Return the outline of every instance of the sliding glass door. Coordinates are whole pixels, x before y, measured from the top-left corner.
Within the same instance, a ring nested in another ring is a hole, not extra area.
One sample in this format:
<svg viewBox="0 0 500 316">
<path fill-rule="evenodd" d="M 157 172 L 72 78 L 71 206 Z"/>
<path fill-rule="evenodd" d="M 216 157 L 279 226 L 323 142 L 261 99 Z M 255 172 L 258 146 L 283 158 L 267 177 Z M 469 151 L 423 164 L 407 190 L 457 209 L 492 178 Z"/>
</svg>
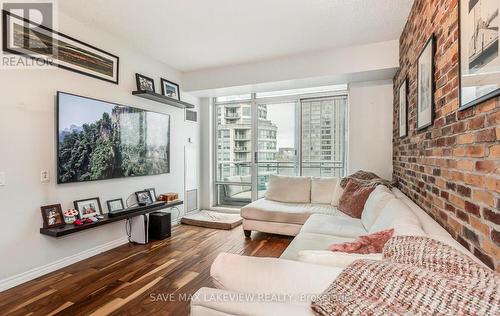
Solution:
<svg viewBox="0 0 500 316">
<path fill-rule="evenodd" d="M 253 166 L 252 117 L 252 103 L 248 102 L 233 102 L 229 103 L 215 105 L 215 124 L 216 164 L 215 169 L 216 173 L 215 180 L 215 193 L 216 205 L 240 206 L 248 204 L 252 201 L 252 170 Z"/>
<path fill-rule="evenodd" d="M 330 94 L 323 92 L 315 95 L 310 93 L 300 94 L 294 93 L 290 95 L 281 91 L 268 93 L 216 98 L 214 106 L 215 163 L 214 206 L 224 206 L 237 207 L 245 205 L 264 196 L 267 189 L 270 175 L 276 174 L 281 175 L 334 176 L 344 176 L 346 168 L 346 129 L 347 95 L 343 93 Z"/>
<path fill-rule="evenodd" d="M 257 182 L 258 198 L 263 198 L 268 186 L 269 176 L 274 174 L 283 175 L 299 175 L 299 170 L 298 149 L 299 131 L 297 127 L 297 117 L 298 109 L 297 102 L 278 102 L 276 103 L 268 103 L 258 104 L 258 128 L 257 132 L 258 138 L 257 158 L 256 162 L 257 168 Z"/>
</svg>

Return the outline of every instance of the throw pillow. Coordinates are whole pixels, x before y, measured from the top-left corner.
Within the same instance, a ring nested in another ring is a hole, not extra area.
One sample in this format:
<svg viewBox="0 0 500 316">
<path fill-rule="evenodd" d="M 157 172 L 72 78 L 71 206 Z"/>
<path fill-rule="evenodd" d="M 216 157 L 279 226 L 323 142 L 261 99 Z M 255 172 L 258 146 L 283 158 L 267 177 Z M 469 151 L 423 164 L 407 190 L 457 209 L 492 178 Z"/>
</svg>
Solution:
<svg viewBox="0 0 500 316">
<path fill-rule="evenodd" d="M 321 178 L 313 177 L 311 181 L 311 203 L 324 204 L 331 204 L 333 196 L 335 192 L 339 178 L 331 178 L 325 177 Z"/>
<path fill-rule="evenodd" d="M 364 208 L 366 201 L 371 193 L 374 189 L 374 187 L 367 187 L 363 186 L 358 182 L 354 180 L 350 180 L 345 188 L 339 201 L 338 209 L 344 213 L 352 217 L 356 218 L 360 218 Z"/>
<path fill-rule="evenodd" d="M 386 230 L 367 235 L 361 236 L 353 242 L 346 242 L 337 244 L 333 244 L 328 247 L 328 250 L 338 252 L 352 253 L 363 254 L 382 253 L 384 246 L 387 242 L 394 234 L 394 228 Z"/>
<path fill-rule="evenodd" d="M 362 224 L 368 232 L 372 226 L 381 212 L 390 200 L 396 198 L 392 192 L 384 185 L 378 185 L 372 192 L 365 203 L 364 208 L 362 212 L 361 219 Z"/>
<path fill-rule="evenodd" d="M 311 307 L 319 315 L 372 315 L 376 316 L 393 315 L 500 315 L 500 276 L 496 272 L 492 277 L 484 279 L 478 278 L 470 278 L 464 275 L 449 276 L 408 264 L 401 264 L 385 261 L 357 260 L 346 268 L 342 272 L 325 291 L 312 302 Z"/>
<path fill-rule="evenodd" d="M 266 194 L 266 199 L 274 201 L 290 203 L 311 203 L 311 178 L 309 177 L 280 176 L 275 175 L 271 175 L 269 179 L 268 188 Z"/>
<path fill-rule="evenodd" d="M 337 207 L 339 206 L 339 202 L 344 190 L 340 185 L 340 181 L 337 181 L 337 182 L 333 195 L 331 205 Z"/>
</svg>

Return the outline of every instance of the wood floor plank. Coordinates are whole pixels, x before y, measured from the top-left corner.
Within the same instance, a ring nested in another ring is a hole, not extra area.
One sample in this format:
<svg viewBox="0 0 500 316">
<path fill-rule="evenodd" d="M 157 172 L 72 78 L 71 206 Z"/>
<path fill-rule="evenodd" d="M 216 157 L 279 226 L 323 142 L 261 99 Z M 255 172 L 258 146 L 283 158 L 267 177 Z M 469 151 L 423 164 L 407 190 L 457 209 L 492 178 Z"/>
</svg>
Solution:
<svg viewBox="0 0 500 316">
<path fill-rule="evenodd" d="M 180 225 L 173 228 L 172 237 L 161 241 L 155 241 L 145 245 L 126 244 L 0 293 L 0 315 L 73 315 L 189 315 L 189 297 L 202 287 L 214 287 L 210 274 L 210 266 L 219 253 L 224 252 L 254 256 L 279 257 L 291 241 L 290 237 L 258 233 L 253 233 L 251 238 L 245 238 L 241 226 L 231 230 L 218 230 L 192 226 Z"/>
</svg>

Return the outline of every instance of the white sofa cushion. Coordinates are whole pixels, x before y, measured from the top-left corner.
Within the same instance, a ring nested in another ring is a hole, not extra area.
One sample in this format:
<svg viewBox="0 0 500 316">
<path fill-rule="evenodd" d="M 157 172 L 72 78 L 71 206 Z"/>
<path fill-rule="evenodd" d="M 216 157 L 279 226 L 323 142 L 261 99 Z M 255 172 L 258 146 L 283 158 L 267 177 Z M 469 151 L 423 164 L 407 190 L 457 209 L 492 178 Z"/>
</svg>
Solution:
<svg viewBox="0 0 500 316">
<path fill-rule="evenodd" d="M 221 289 L 249 293 L 306 294 L 320 293 L 327 288 L 332 281 L 343 271 L 339 268 L 322 266 L 295 261 L 285 260 L 276 258 L 252 257 L 226 253 L 220 253 L 216 258 L 211 267 L 210 273 L 216 286 Z"/>
<path fill-rule="evenodd" d="M 383 254 L 379 253 L 369 254 L 360 254 L 340 252 L 335 252 L 327 250 L 303 250 L 298 252 L 298 261 L 311 263 L 335 267 L 344 268 L 356 260 L 362 259 L 373 260 L 382 260 Z"/>
<path fill-rule="evenodd" d="M 311 233 L 301 233 L 295 237 L 287 248 L 280 257 L 281 259 L 298 260 L 298 253 L 303 250 L 327 250 L 329 245 L 339 243 L 347 242 L 351 242 L 355 240 L 355 238 L 344 237 L 340 237 L 328 235 Z"/>
<path fill-rule="evenodd" d="M 347 216 L 331 205 L 317 204 L 291 203 L 286 203 L 273 201 L 266 199 L 260 199 L 249 204 L 241 208 L 241 216 L 246 219 L 275 222 L 295 224 L 299 224 L 301 225 L 305 223 L 311 214 L 317 213 L 341 216 Z"/>
<path fill-rule="evenodd" d="M 363 211 L 361 215 L 361 222 L 365 229 L 369 230 L 379 215 L 382 210 L 390 200 L 396 198 L 392 192 L 385 186 L 379 184 L 371 193 L 365 203 Z"/>
<path fill-rule="evenodd" d="M 311 180 L 311 203 L 326 204 L 331 204 L 335 191 L 337 187 L 337 182 L 339 182 L 339 178 L 321 178 L 313 177 Z"/>
<path fill-rule="evenodd" d="M 301 233 L 311 233 L 322 234 L 341 237 L 357 237 L 368 233 L 363 226 L 360 219 L 357 219 L 349 217 L 325 215 L 326 214 L 312 214 L 301 228 Z"/>
<path fill-rule="evenodd" d="M 394 228 L 394 235 L 398 236 L 399 235 L 427 236 L 422 227 L 419 220 L 407 205 L 399 199 L 391 199 L 382 210 L 372 226 L 370 227 L 369 232 L 372 233 L 388 229 Z"/>
<path fill-rule="evenodd" d="M 305 302 L 301 304 L 296 304 L 292 303 L 290 297 L 281 297 L 281 299 L 277 299 L 281 293 L 274 293 L 267 297 L 263 297 L 256 293 L 251 294 L 218 289 L 206 288 L 200 288 L 192 297 L 191 301 L 190 316 L 223 316 L 246 315 L 259 316 L 280 315 L 295 316 L 299 315 L 304 316 L 314 316 L 315 314 L 309 306 L 310 302 Z"/>
<path fill-rule="evenodd" d="M 268 189 L 266 193 L 266 199 L 280 202 L 295 203 L 311 203 L 311 177 L 299 177 L 283 176 L 271 175 L 269 179 Z"/>
<path fill-rule="evenodd" d="M 418 218 L 427 236 L 447 244 L 459 250 L 470 257 L 479 264 L 484 265 L 481 261 L 468 250 L 464 247 L 457 241 L 439 224 L 421 208 L 402 192 L 398 188 L 393 188 L 392 192 L 408 206 Z"/>
<path fill-rule="evenodd" d="M 339 202 L 344 190 L 340 185 L 341 181 L 339 181 L 341 180 L 337 181 L 336 187 L 333 195 L 331 205 L 337 207 L 339 206 Z"/>
</svg>

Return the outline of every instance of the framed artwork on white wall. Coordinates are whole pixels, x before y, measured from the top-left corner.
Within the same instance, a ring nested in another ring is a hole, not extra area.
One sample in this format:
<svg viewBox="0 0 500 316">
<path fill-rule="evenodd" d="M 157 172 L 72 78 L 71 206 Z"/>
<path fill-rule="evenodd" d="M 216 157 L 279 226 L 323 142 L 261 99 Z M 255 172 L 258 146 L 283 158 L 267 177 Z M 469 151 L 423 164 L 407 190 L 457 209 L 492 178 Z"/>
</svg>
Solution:
<svg viewBox="0 0 500 316">
<path fill-rule="evenodd" d="M 432 125 L 434 116 L 434 54 L 435 50 L 434 39 L 434 35 L 431 36 L 426 43 L 419 56 L 417 62 L 417 129 L 420 130 Z"/>
<path fill-rule="evenodd" d="M 406 77 L 401 84 L 399 88 L 399 137 L 403 137 L 407 136 L 407 82 Z"/>
<path fill-rule="evenodd" d="M 499 34 L 500 19 L 499 15 L 500 1 L 496 0 L 459 0 L 459 70 L 460 96 L 459 109 L 464 109 L 500 95 L 500 75 Z"/>
</svg>

